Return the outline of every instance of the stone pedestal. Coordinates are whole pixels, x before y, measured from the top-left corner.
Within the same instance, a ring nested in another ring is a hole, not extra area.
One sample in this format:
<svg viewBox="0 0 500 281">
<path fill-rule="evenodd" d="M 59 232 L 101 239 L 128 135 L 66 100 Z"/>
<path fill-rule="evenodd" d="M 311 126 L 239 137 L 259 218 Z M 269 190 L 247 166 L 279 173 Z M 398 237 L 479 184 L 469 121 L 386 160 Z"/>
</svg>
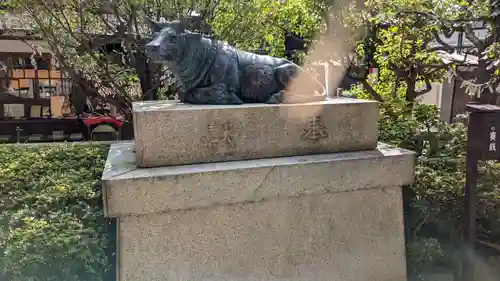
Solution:
<svg viewBox="0 0 500 281">
<path fill-rule="evenodd" d="M 411 152 L 382 145 L 361 151 L 350 151 L 349 144 L 337 148 L 334 143 L 325 142 L 335 153 L 278 157 L 261 152 L 262 159 L 243 160 L 146 168 L 138 168 L 136 151 L 145 144 L 129 142 L 112 145 L 103 177 L 105 210 L 107 216 L 119 218 L 118 276 L 120 281 L 213 280 L 237 281 L 242 280 L 342 280 L 405 281 L 406 275 L 401 186 L 412 183 L 414 168 L 414 157 Z M 328 130 L 329 137 L 338 132 Z M 144 132 L 140 126 L 135 132 Z M 258 110 L 262 110 L 258 105 L 252 105 Z M 171 165 L 177 160 L 169 159 Z M 365 128 L 370 132 L 375 128 Z M 342 126 L 330 123 L 334 127 Z"/>
<path fill-rule="evenodd" d="M 134 123 L 137 165 L 141 167 L 153 167 L 237 160 L 260 159 L 264 158 L 376 149 L 377 143 L 377 124 L 379 117 L 378 105 L 376 102 L 351 99 L 334 99 L 329 101 L 304 104 L 253 104 L 220 106 L 208 105 L 187 105 L 172 101 L 139 102 L 134 104 Z"/>
</svg>

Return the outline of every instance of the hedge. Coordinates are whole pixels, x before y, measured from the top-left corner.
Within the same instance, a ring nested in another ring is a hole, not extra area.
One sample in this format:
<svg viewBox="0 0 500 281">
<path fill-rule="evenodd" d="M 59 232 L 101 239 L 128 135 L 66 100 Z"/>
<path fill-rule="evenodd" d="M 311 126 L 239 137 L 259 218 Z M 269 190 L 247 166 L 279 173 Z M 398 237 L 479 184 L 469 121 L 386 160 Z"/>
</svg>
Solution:
<svg viewBox="0 0 500 281">
<path fill-rule="evenodd" d="M 416 152 L 417 157 L 414 183 L 405 189 L 407 240 L 407 247 L 409 274 L 409 280 L 427 280 L 424 276 L 432 271 L 444 269 L 458 275 L 461 270 L 461 261 L 465 251 L 461 235 L 463 231 L 464 190 L 466 175 L 466 153 L 468 120 L 466 116 L 457 117 L 455 124 L 448 124 L 439 120 L 439 113 L 435 107 L 416 104 L 409 115 L 405 107 L 392 106 L 394 114 L 388 114 L 382 109 L 379 139 L 384 142 Z M 480 161 L 476 208 L 477 218 L 477 239 L 476 252 L 477 258 L 487 259 L 499 254 L 500 244 L 500 163 L 493 161 Z"/>
<path fill-rule="evenodd" d="M 59 144 L 40 146 L 20 146 L 10 145 L 0 146 L 0 280 L 17 281 L 88 280 L 96 281 L 109 279 L 114 269 L 112 258 L 114 252 L 113 233 L 109 233 L 109 223 L 103 216 L 100 179 L 108 149 L 106 145 Z"/>
</svg>

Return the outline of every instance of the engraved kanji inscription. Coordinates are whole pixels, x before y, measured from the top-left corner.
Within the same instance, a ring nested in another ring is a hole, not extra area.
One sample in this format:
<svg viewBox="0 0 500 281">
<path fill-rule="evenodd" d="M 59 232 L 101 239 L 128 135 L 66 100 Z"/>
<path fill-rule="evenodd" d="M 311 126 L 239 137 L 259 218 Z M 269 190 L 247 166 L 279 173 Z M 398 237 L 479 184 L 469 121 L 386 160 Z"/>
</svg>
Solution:
<svg viewBox="0 0 500 281">
<path fill-rule="evenodd" d="M 496 128 L 493 126 L 491 126 L 490 129 L 489 139 L 490 143 L 489 144 L 489 149 L 487 149 L 491 152 L 496 152 Z"/>
<path fill-rule="evenodd" d="M 207 145 L 210 148 L 220 148 L 224 147 L 229 148 L 233 148 L 237 145 L 234 140 L 234 126 L 231 122 L 227 122 L 220 124 L 214 121 L 208 125 L 209 136 L 202 139 Z"/>
<path fill-rule="evenodd" d="M 489 151 L 492 152 L 496 151 L 496 144 L 494 143 L 490 143 L 489 146 Z"/>
<path fill-rule="evenodd" d="M 329 134 L 325 124 L 322 122 L 321 117 L 315 116 L 316 117 L 312 117 L 307 123 L 307 127 L 304 130 L 303 135 L 304 137 L 310 140 L 317 141 L 323 139 L 328 138 Z"/>
</svg>

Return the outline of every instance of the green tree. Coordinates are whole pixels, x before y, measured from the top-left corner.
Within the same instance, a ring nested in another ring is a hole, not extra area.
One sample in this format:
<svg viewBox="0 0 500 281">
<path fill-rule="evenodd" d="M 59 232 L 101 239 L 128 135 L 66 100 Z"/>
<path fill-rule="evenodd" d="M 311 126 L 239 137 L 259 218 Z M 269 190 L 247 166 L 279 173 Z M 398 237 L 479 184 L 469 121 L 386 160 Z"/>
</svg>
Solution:
<svg viewBox="0 0 500 281">
<path fill-rule="evenodd" d="M 467 127 L 467 118 L 453 124 L 447 124 L 439 120 L 437 108 L 418 104 L 417 98 L 428 91 L 430 82 L 440 81 L 450 74 L 462 80 L 470 94 L 485 102 L 494 102 L 497 95 L 496 61 L 500 57 L 496 54 L 495 17 L 491 13 L 490 4 L 485 1 L 464 2 L 460 1 L 403 0 L 390 2 L 376 1 L 367 1 L 365 9 L 344 18 L 354 26 L 366 27 L 365 36 L 358 43 L 353 64 L 360 68 L 372 66 L 379 69 L 378 75 L 358 76 L 360 83 L 351 90 L 358 97 L 381 100 L 380 141 L 417 152 L 416 174 L 414 184 L 406 189 L 406 199 L 409 203 L 407 252 L 410 277 L 415 280 L 425 279 L 427 273 L 439 267 L 452 271 L 456 278 L 460 272 L 460 264 L 463 254 L 461 244 L 463 201 L 463 188 L 465 184 L 465 166 Z M 478 233 L 477 244 L 481 246 L 481 253 L 500 250 L 499 184 L 500 168 L 499 163 L 486 161 L 480 164 L 480 176 L 478 188 Z M 465 55 L 477 57 L 476 69 L 477 79 L 471 80 L 461 77 L 460 67 L 467 66 L 466 62 L 452 59 L 448 54 L 455 51 L 455 46 L 447 45 L 444 39 L 454 32 L 463 32 L 465 37 L 472 43 L 472 47 L 462 50 Z M 490 29 L 487 38 L 480 39 L 472 29 L 474 23 L 483 20 Z"/>
<path fill-rule="evenodd" d="M 175 85 L 172 77 L 158 66 L 151 63 L 145 55 L 143 45 L 148 38 L 149 30 L 144 23 L 144 17 L 148 16 L 156 20 L 163 19 L 170 20 L 188 16 L 195 12 L 199 14 L 190 24 L 189 28 L 196 30 L 203 27 L 213 27 L 214 36 L 246 50 L 253 51 L 263 48 L 270 50 L 272 55 L 284 56 L 284 32 L 293 32 L 310 43 L 323 21 L 328 1 L 308 0 L 269 1 L 261 0 L 203 0 L 199 1 L 177 0 L 154 0 L 114 1 L 103 4 L 103 1 L 51 0 L 47 1 L 35 0 L 10 0 L 9 5 L 29 27 L 47 42 L 61 67 L 70 77 L 84 88 L 84 93 L 96 99 L 116 105 L 123 115 L 130 117 L 131 101 L 156 98 L 158 91 L 172 90 L 170 86 Z M 103 47 L 109 44 L 120 44 L 121 48 L 113 53 L 106 52 Z"/>
<path fill-rule="evenodd" d="M 351 13 L 345 19 L 354 26 L 366 28 L 365 36 L 359 41 L 356 49 L 357 59 L 355 68 L 365 69 L 371 66 L 380 69 L 376 81 L 383 84 L 382 88 L 391 87 L 392 98 L 401 97 L 411 104 L 418 96 L 431 91 L 431 83 L 452 75 L 461 80 L 471 95 L 486 102 L 495 102 L 498 82 L 494 74 L 499 56 L 496 55 L 497 41 L 495 18 L 491 12 L 490 2 L 483 0 L 468 1 L 452 0 L 443 1 L 429 0 L 405 0 L 389 1 L 371 0 L 366 2 L 363 10 L 350 9 Z M 373 98 L 382 101 L 387 98 L 380 95 L 385 92 L 369 81 L 372 77 L 361 75 L 356 77 Z M 465 38 L 472 43 L 470 47 L 459 49 L 446 43 L 445 39 L 457 33 L 463 33 Z M 479 38 L 473 27 L 482 21 L 490 30 L 486 38 Z M 472 65 L 475 67 L 476 78 L 470 79 L 461 76 L 460 68 Z M 450 54 L 459 51 L 467 58 L 475 58 L 476 63 Z"/>
</svg>

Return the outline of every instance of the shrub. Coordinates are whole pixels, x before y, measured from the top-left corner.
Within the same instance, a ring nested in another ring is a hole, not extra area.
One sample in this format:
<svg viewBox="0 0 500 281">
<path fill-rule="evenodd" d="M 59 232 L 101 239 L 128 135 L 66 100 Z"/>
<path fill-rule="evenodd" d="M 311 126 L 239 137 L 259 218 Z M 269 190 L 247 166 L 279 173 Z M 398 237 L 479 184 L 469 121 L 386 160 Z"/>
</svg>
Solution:
<svg viewBox="0 0 500 281">
<path fill-rule="evenodd" d="M 405 199 L 408 201 L 407 234 L 408 264 L 411 276 L 416 279 L 420 279 L 426 272 L 440 266 L 457 271 L 462 254 L 461 242 L 462 224 L 462 216 L 464 208 L 464 197 L 467 132 L 467 118 L 463 118 L 462 122 L 448 124 L 439 120 L 438 110 L 433 106 L 417 104 L 413 107 L 411 114 L 407 114 L 408 106 L 399 107 L 392 103 L 390 115 L 383 109 L 380 124 L 380 141 L 417 152 L 417 160 L 414 184 L 407 190 Z M 494 161 L 485 161 L 480 163 L 480 177 L 478 181 L 477 224 L 479 244 L 498 244 L 500 239 L 500 164 Z"/>
<path fill-rule="evenodd" d="M 100 179 L 104 167 L 107 150 L 106 146 L 71 144 L 55 144 L 48 146 L 0 146 L 0 279 L 12 281 L 42 280 L 46 281 L 77 280 L 103 280 L 110 264 L 106 252 L 108 244 L 107 223 L 103 216 Z"/>
</svg>

